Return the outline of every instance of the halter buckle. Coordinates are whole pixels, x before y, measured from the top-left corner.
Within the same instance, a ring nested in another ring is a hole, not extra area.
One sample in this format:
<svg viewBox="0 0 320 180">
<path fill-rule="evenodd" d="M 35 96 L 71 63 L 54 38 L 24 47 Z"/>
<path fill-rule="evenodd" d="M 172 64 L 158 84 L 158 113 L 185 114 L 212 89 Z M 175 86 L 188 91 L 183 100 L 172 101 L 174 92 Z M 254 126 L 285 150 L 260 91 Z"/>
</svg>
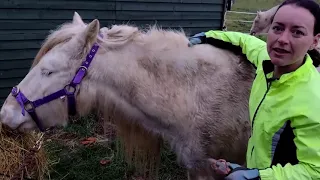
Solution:
<svg viewBox="0 0 320 180">
<path fill-rule="evenodd" d="M 18 87 L 16 86 L 13 87 L 11 92 L 12 96 L 16 97 L 19 93 L 20 91 Z"/>
<path fill-rule="evenodd" d="M 81 66 L 78 68 L 86 72 L 88 69 L 88 68 L 84 66 Z"/>
<path fill-rule="evenodd" d="M 35 109 L 34 104 L 32 102 L 28 101 L 29 102 L 24 103 L 24 109 L 28 112 L 33 112 Z"/>
<path fill-rule="evenodd" d="M 66 94 L 69 95 L 73 95 L 75 93 L 76 89 L 77 88 L 69 84 L 65 86 L 64 89 Z"/>
</svg>

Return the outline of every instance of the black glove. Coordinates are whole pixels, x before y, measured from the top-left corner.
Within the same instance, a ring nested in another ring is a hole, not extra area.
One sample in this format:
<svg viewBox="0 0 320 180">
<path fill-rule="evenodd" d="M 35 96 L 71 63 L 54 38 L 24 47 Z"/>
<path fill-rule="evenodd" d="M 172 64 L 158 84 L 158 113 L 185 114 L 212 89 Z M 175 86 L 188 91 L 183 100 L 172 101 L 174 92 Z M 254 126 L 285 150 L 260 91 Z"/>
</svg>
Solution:
<svg viewBox="0 0 320 180">
<path fill-rule="evenodd" d="M 253 168 L 255 169 L 249 169 L 241 166 L 237 164 L 229 163 L 229 167 L 232 169 L 228 176 L 225 177 L 225 180 L 260 180 L 259 171 L 260 170 Z"/>
<path fill-rule="evenodd" d="M 194 45 L 203 43 L 203 41 L 204 41 L 206 37 L 205 32 L 201 32 L 201 33 L 196 34 L 193 36 L 189 38 L 189 41 L 188 46 L 190 47 Z"/>
</svg>

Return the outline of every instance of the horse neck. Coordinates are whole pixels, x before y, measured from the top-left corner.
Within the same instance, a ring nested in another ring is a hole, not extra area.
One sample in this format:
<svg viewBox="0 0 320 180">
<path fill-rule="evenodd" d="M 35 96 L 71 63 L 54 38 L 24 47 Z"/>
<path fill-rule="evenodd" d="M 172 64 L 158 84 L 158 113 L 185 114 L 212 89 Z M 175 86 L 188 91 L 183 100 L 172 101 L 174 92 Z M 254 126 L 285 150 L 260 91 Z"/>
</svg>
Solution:
<svg viewBox="0 0 320 180">
<path fill-rule="evenodd" d="M 179 121 L 169 122 L 172 119 L 183 119 L 194 103 L 192 97 L 185 99 L 187 91 L 186 90 L 189 82 L 184 80 L 194 71 L 187 72 L 183 71 L 177 73 L 178 69 L 174 70 L 174 68 L 189 68 L 193 66 L 192 61 L 187 65 L 179 64 L 174 66 L 175 61 L 173 59 L 177 60 L 181 57 L 172 51 L 165 53 L 158 49 L 156 51 L 150 52 L 148 47 L 132 44 L 124 48 L 120 51 L 112 50 L 99 49 L 100 53 L 93 61 L 88 73 L 87 85 L 83 84 L 84 89 L 92 89 L 87 91 L 92 93 L 87 94 L 83 92 L 82 99 L 86 99 L 90 98 L 96 101 L 91 103 L 94 108 L 97 104 L 102 111 L 106 108 L 116 105 L 118 110 L 135 119 L 139 119 L 140 123 L 154 131 L 159 131 L 161 128 L 166 129 L 168 124 L 177 123 L 182 123 L 178 126 L 188 126 L 188 124 Z M 170 52 L 175 58 L 170 57 Z M 182 105 L 177 102 L 184 102 Z M 90 104 L 87 101 L 83 103 Z M 173 90 L 169 91 L 168 87 Z M 150 119 L 154 119 L 151 123 Z M 166 134 L 169 135 L 171 131 Z"/>
<path fill-rule="evenodd" d="M 132 100 L 133 94 L 136 88 L 137 84 L 141 84 L 141 73 L 142 69 L 137 65 L 138 53 L 138 49 L 133 53 L 128 53 L 132 49 L 128 49 L 123 52 L 118 52 L 114 50 L 108 50 L 102 46 L 97 53 L 95 58 L 93 60 L 91 65 L 88 69 L 88 77 L 81 85 L 81 89 L 84 89 L 81 95 L 81 106 L 83 106 L 82 104 L 87 104 L 88 107 L 83 108 L 83 112 L 84 111 L 95 108 L 99 109 L 103 109 L 109 106 L 117 105 L 122 104 L 122 106 L 128 106 Z M 149 81 L 148 77 L 144 76 L 144 81 Z"/>
</svg>

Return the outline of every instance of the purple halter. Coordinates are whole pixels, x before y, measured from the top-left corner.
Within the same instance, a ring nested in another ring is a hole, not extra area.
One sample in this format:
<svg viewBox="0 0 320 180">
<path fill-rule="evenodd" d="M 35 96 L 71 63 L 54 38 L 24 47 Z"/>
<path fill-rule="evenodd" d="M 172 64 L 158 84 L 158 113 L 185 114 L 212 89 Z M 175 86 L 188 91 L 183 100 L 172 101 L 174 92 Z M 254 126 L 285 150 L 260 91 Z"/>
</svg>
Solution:
<svg viewBox="0 0 320 180">
<path fill-rule="evenodd" d="M 89 53 L 87 54 L 86 59 L 82 64 L 78 70 L 72 81 L 64 87 L 64 88 L 53 93 L 40 99 L 33 101 L 28 100 L 22 92 L 17 87 L 13 87 L 12 91 L 11 92 L 12 96 L 14 96 L 19 104 L 22 110 L 22 115 L 25 116 L 25 114 L 24 110 L 26 110 L 35 122 L 40 130 L 42 132 L 46 131 L 45 130 L 35 111 L 36 108 L 40 106 L 56 99 L 65 97 L 66 96 L 68 100 L 68 109 L 69 115 L 75 115 L 76 113 L 76 109 L 75 94 L 78 83 L 79 85 L 85 76 L 90 65 L 95 55 L 99 48 L 98 44 L 96 42 L 92 47 Z M 101 33 L 99 35 L 102 37 Z"/>
</svg>

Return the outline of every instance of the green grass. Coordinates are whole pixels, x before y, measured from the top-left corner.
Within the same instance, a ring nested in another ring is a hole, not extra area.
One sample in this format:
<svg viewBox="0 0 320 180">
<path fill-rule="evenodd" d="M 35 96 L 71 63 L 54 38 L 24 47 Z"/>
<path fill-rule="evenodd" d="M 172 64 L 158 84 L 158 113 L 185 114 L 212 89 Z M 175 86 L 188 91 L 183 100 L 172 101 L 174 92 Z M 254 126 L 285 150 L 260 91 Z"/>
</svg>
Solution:
<svg viewBox="0 0 320 180">
<path fill-rule="evenodd" d="M 128 166 L 124 160 L 123 154 L 119 153 L 116 142 L 120 142 L 115 139 L 108 139 L 101 130 L 102 126 L 97 122 L 98 117 L 91 115 L 72 122 L 68 127 L 53 132 L 46 137 L 45 148 L 47 150 L 50 163 L 50 174 L 48 175 L 48 179 L 57 180 L 75 180 L 97 180 L 101 179 L 112 180 L 136 180 L 139 175 L 133 167 Z M 161 162 L 159 172 L 159 179 L 162 180 L 185 179 L 186 177 L 185 170 L 177 165 L 176 161 L 176 157 L 174 153 L 168 150 L 168 146 L 164 146 L 161 152 Z M 89 137 L 97 137 L 97 142 L 89 146 L 81 144 L 82 140 Z M 107 165 L 101 165 L 99 160 L 111 160 Z"/>
<path fill-rule="evenodd" d="M 64 179 L 65 180 L 89 180 L 93 179 L 97 180 L 101 179 L 112 180 L 138 180 L 137 176 L 139 176 L 135 171 L 133 167 L 129 167 L 124 161 L 123 157 L 117 152 L 116 140 L 107 138 L 102 130 L 102 125 L 97 122 L 98 117 L 94 116 L 89 116 L 74 121 L 66 128 L 48 136 L 45 143 L 45 147 L 49 155 L 49 159 L 51 162 L 49 179 L 58 180 Z M 176 163 L 176 156 L 165 146 L 161 153 L 161 161 L 159 173 L 159 180 L 186 179 L 184 168 L 179 167 Z M 258 10 L 266 10 L 281 2 L 277 0 L 236 0 L 236 2 L 231 9 L 234 11 L 242 11 L 255 13 Z M 226 24 L 229 31 L 238 31 L 248 33 L 252 24 L 250 23 L 231 22 L 227 21 Z M 248 15 L 228 13 L 226 18 L 229 20 L 243 20 L 252 21 L 256 15 Z M 91 146 L 85 146 L 80 143 L 86 137 L 97 137 L 97 142 Z M 102 166 L 99 161 L 103 159 L 111 160 L 111 163 Z M 264 36 L 258 37 L 265 40 Z"/>
<path fill-rule="evenodd" d="M 128 174 L 130 175 L 130 169 L 121 157 L 115 156 L 115 142 L 110 140 L 99 133 L 99 125 L 97 122 L 97 116 L 90 115 L 90 116 L 76 120 L 66 128 L 56 131 L 48 135 L 45 145 L 47 151 L 51 162 L 50 170 L 50 174 L 48 178 L 56 180 L 65 179 L 89 180 L 90 179 L 108 179 L 121 180 L 125 179 Z M 93 137 L 97 138 L 96 144 L 86 145 L 81 144 L 81 141 L 89 137 Z M 100 160 L 111 160 L 111 163 L 104 165 L 100 165 Z"/>
<path fill-rule="evenodd" d="M 119 159 L 112 158 L 114 151 L 110 148 L 113 146 L 107 146 L 99 143 L 92 146 L 87 147 L 82 145 L 77 144 L 77 142 L 72 146 L 68 145 L 68 141 L 66 142 L 60 142 L 54 141 L 47 146 L 47 149 L 55 153 L 51 153 L 50 159 L 56 160 L 57 164 L 51 165 L 52 171 L 50 175 L 52 179 L 81 179 L 85 180 L 94 179 L 96 180 L 101 179 L 109 179 L 120 180 L 124 179 L 128 171 L 126 164 L 123 160 Z M 99 161 L 103 159 L 108 160 L 112 160 L 111 164 L 105 165 L 101 165 Z"/>
</svg>

